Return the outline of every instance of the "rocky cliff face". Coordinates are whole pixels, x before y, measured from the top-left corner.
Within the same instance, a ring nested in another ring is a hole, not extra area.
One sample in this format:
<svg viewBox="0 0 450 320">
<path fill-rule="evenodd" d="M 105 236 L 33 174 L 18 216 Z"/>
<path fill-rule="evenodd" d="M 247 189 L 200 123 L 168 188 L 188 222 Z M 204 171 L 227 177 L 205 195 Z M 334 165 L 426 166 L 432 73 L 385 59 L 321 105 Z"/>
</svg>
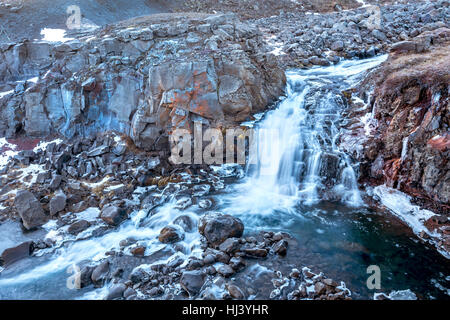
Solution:
<svg viewBox="0 0 450 320">
<path fill-rule="evenodd" d="M 360 103 L 353 104 L 352 118 L 364 121 L 355 120 L 347 126 L 351 133 L 347 132 L 341 139 L 341 145 L 362 162 L 362 180 L 380 183 L 384 183 L 414 196 L 417 201 L 437 211 L 448 213 L 450 202 L 450 164 L 448 160 L 450 155 L 450 109 L 449 105 L 450 61 L 450 29 L 442 28 L 430 32 L 426 32 L 410 41 L 405 41 L 395 44 L 388 59 L 379 70 L 372 74 L 359 89 L 361 93 L 374 88 L 370 97 L 366 96 L 367 105 Z"/>
<path fill-rule="evenodd" d="M 98 32 L 63 43 L 31 42 L 4 44 L 0 47 L 0 89 L 3 93 L 0 97 L 0 135 L 8 137 L 24 134 L 28 136 L 41 137 L 59 133 L 66 137 L 81 136 L 109 130 L 114 130 L 130 135 L 137 146 L 149 150 L 167 149 L 168 133 L 176 127 L 190 129 L 193 121 L 199 121 L 211 127 L 222 127 L 235 124 L 248 118 L 253 113 L 262 110 L 282 93 L 285 85 L 285 76 L 272 55 L 267 52 L 257 28 L 249 24 L 240 22 L 234 15 L 174 14 L 138 18 L 105 28 Z"/>
</svg>

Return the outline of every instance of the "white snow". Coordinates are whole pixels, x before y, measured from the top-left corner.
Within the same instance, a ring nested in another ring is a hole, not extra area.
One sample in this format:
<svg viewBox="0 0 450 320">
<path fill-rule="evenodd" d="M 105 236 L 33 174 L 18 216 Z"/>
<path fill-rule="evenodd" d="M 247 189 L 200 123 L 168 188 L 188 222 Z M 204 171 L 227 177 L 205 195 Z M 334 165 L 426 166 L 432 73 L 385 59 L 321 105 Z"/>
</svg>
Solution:
<svg viewBox="0 0 450 320">
<path fill-rule="evenodd" d="M 25 186 L 32 186 L 35 182 L 36 184 L 37 177 L 39 173 L 46 172 L 44 165 L 36 164 L 31 164 L 27 167 L 19 169 L 23 172 L 22 173 L 18 178 Z M 30 175 L 31 175 L 31 179 L 29 181 L 25 181 L 24 178 L 25 178 Z"/>
<path fill-rule="evenodd" d="M 434 235 L 424 226 L 424 222 L 436 214 L 426 209 L 422 209 L 418 206 L 411 203 L 411 197 L 398 190 L 382 185 L 373 188 L 373 194 L 379 198 L 380 202 L 392 212 L 396 216 L 403 221 L 410 227 L 411 227 L 414 233 L 418 234 L 423 231 L 430 235 Z"/>
<path fill-rule="evenodd" d="M 34 77 L 29 79 L 28 78 L 27 82 L 37 83 L 37 82 L 39 79 L 39 77 Z"/>
<path fill-rule="evenodd" d="M 57 144 L 59 144 L 63 142 L 62 139 L 54 139 L 56 140 L 48 141 L 42 141 L 32 150 L 35 152 L 39 151 L 37 150 L 41 150 L 45 151 L 48 145 L 54 142 Z"/>
<path fill-rule="evenodd" d="M 389 299 L 394 300 L 417 300 L 417 296 L 409 289 L 404 290 L 392 291 L 388 296 Z M 381 294 L 374 294 L 374 298 L 377 298 L 375 297 Z"/>
<path fill-rule="evenodd" d="M 73 40 L 73 38 L 66 38 L 66 30 L 62 29 L 43 28 L 40 33 L 43 37 L 43 39 L 41 40 L 52 42 L 65 42 L 71 40 Z"/>
<path fill-rule="evenodd" d="M 124 187 L 124 184 L 119 184 L 117 185 L 113 185 L 108 187 L 104 189 L 104 192 L 109 192 L 113 191 L 122 187 Z"/>
<path fill-rule="evenodd" d="M 96 183 L 92 183 L 82 182 L 83 185 L 89 188 L 94 189 L 102 186 L 110 180 L 113 178 L 106 176 L 102 179 L 102 180 Z"/>
<path fill-rule="evenodd" d="M 99 208 L 91 207 L 83 211 L 76 214 L 77 218 L 77 220 L 83 220 L 90 221 L 90 222 L 94 221 L 99 217 L 100 213 L 100 212 Z"/>
<path fill-rule="evenodd" d="M 10 91 L 0 92 L 0 98 L 1 98 L 7 95 L 14 93 L 14 90 L 8 90 Z"/>
<path fill-rule="evenodd" d="M 12 149 L 10 150 L 4 151 L 4 152 L 0 154 L 0 168 L 4 167 L 8 162 L 10 157 L 12 157 L 18 153 L 18 151 L 15 151 L 17 146 L 8 142 L 5 138 L 0 138 L 0 149 L 4 148 Z"/>
</svg>

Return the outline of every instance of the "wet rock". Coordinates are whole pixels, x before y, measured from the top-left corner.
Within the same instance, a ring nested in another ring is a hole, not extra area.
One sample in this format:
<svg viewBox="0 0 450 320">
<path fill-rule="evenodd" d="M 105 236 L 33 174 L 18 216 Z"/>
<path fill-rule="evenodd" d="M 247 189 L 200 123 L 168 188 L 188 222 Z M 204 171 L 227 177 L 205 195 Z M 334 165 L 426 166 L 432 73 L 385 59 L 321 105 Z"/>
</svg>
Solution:
<svg viewBox="0 0 450 320">
<path fill-rule="evenodd" d="M 184 260 L 184 259 L 180 257 L 176 257 L 168 261 L 167 266 L 170 268 L 176 268 L 182 264 L 183 264 Z"/>
<path fill-rule="evenodd" d="M 217 272 L 221 275 L 226 278 L 231 277 L 235 272 L 231 266 L 225 264 L 221 266 L 217 269 Z"/>
<path fill-rule="evenodd" d="M 266 249 L 262 248 L 244 248 L 240 251 L 243 251 L 248 257 L 261 258 L 266 257 L 268 253 Z"/>
<path fill-rule="evenodd" d="M 79 201 L 81 202 L 75 203 L 75 204 L 70 207 L 72 208 L 70 208 L 72 212 L 77 213 L 81 212 L 85 210 L 89 207 L 89 205 L 88 203 L 84 201 Z"/>
<path fill-rule="evenodd" d="M 55 194 L 50 201 L 50 206 L 49 204 L 50 212 L 50 213 L 52 216 L 64 210 L 66 206 L 66 202 L 67 198 L 65 194 L 63 192 L 59 192 Z"/>
<path fill-rule="evenodd" d="M 299 279 L 301 275 L 299 270 L 297 269 L 292 269 L 292 270 L 289 276 L 292 278 Z"/>
<path fill-rule="evenodd" d="M 30 192 L 26 190 L 21 190 L 17 192 L 14 203 L 16 209 L 22 219 L 23 224 L 25 228 L 29 230 L 40 226 L 47 222 L 47 218 L 41 205 L 34 195 Z"/>
<path fill-rule="evenodd" d="M 92 274 L 95 268 L 96 267 L 88 266 L 83 266 L 79 272 L 79 281 L 80 289 L 83 288 L 87 287 L 92 284 Z"/>
<path fill-rule="evenodd" d="M 285 256 L 287 252 L 288 242 L 285 240 L 279 240 L 281 241 L 277 241 L 272 247 L 272 250 L 277 254 L 281 256 Z"/>
<path fill-rule="evenodd" d="M 204 266 L 204 264 L 202 260 L 195 259 L 191 259 L 188 263 L 186 267 L 187 270 L 194 270 L 199 269 Z"/>
<path fill-rule="evenodd" d="M 132 271 L 129 277 L 130 281 L 134 284 L 137 284 L 148 281 L 149 280 L 149 276 L 146 272 L 139 268 L 137 268 Z"/>
<path fill-rule="evenodd" d="M 131 251 L 132 255 L 137 256 L 143 257 L 145 254 L 146 248 L 141 246 L 138 246 L 138 247 L 131 249 Z"/>
<path fill-rule="evenodd" d="M 230 259 L 230 256 L 227 254 L 221 251 L 209 248 L 205 251 L 206 255 L 207 255 L 211 254 L 217 262 L 228 263 Z"/>
<path fill-rule="evenodd" d="M 224 215 L 219 213 L 210 213 L 205 215 L 200 219 L 199 224 L 199 231 L 207 240 L 212 246 L 217 246 L 223 242 L 227 239 L 233 237 L 238 238 L 242 236 L 244 230 L 244 226 L 241 220 L 232 216 L 228 215 Z"/>
<path fill-rule="evenodd" d="M 113 226 L 117 226 L 118 225 L 127 218 L 127 215 L 125 210 L 114 205 L 110 205 L 108 206 L 103 208 L 100 215 L 100 218 L 109 225 Z"/>
<path fill-rule="evenodd" d="M 40 184 L 44 184 L 46 180 L 50 178 L 50 176 L 51 176 L 49 171 L 45 171 L 47 172 L 43 172 L 39 173 L 36 179 L 36 183 Z"/>
<path fill-rule="evenodd" d="M 148 293 L 150 297 L 154 297 L 162 294 L 163 292 L 162 288 L 158 287 L 153 287 Z"/>
<path fill-rule="evenodd" d="M 210 266 L 205 269 L 206 274 L 211 275 L 215 275 L 217 272 L 216 268 L 214 266 Z"/>
<path fill-rule="evenodd" d="M 96 157 L 104 154 L 109 152 L 110 147 L 108 146 L 102 146 L 95 148 L 89 151 L 87 154 L 88 157 Z"/>
<path fill-rule="evenodd" d="M 93 270 L 91 277 L 92 282 L 97 285 L 100 284 L 101 284 L 107 279 L 109 272 L 109 266 L 110 266 L 108 261 L 105 261 L 103 262 Z"/>
<path fill-rule="evenodd" d="M 189 295 L 193 296 L 199 293 L 203 285 L 205 280 L 205 275 L 200 271 L 197 270 L 193 271 L 187 271 L 183 272 L 183 273 L 180 280 L 180 284 L 184 290 L 186 290 L 189 294 Z"/>
<path fill-rule="evenodd" d="M 320 175 L 325 178 L 324 181 L 326 183 L 331 183 L 337 179 L 339 175 L 340 171 L 339 170 L 339 166 L 340 158 L 336 154 L 330 153 L 323 153 L 320 157 Z"/>
<path fill-rule="evenodd" d="M 344 45 L 343 41 L 339 40 L 338 40 L 334 42 L 333 42 L 331 46 L 331 50 L 336 51 L 342 51 L 344 49 Z"/>
<path fill-rule="evenodd" d="M 76 235 L 84 231 L 89 228 L 91 224 L 88 221 L 84 220 L 79 220 L 70 225 L 68 229 L 68 233 L 73 234 L 71 235 Z"/>
<path fill-rule="evenodd" d="M 121 283 L 114 285 L 110 290 L 106 298 L 106 300 L 112 300 L 119 299 L 123 298 L 124 293 L 127 288 L 125 284 Z"/>
<path fill-rule="evenodd" d="M 184 229 L 185 232 L 192 232 L 194 229 L 194 223 L 190 217 L 186 215 L 181 215 L 175 219 L 173 223 L 180 226 Z"/>
<path fill-rule="evenodd" d="M 1 256 L 0 257 L 0 265 L 6 267 L 7 267 L 17 261 L 27 257 L 32 253 L 33 249 L 33 242 L 29 241 L 27 241 L 15 247 L 4 250 Z"/>
<path fill-rule="evenodd" d="M 316 282 L 314 286 L 315 293 L 320 296 L 321 295 L 325 293 L 326 291 L 326 287 L 324 283 L 323 285 L 323 283 L 319 281 L 320 282 Z"/>
<path fill-rule="evenodd" d="M 229 264 L 234 270 L 238 271 L 245 267 L 246 265 L 245 260 L 240 257 L 232 257 L 229 262 Z"/>
<path fill-rule="evenodd" d="M 337 287 L 338 285 L 335 281 L 329 278 L 327 278 L 322 281 L 322 282 L 328 286 L 333 287 Z"/>
<path fill-rule="evenodd" d="M 210 254 L 209 254 L 204 257 L 203 262 L 206 265 L 210 265 L 216 262 L 216 259 L 214 255 Z"/>
<path fill-rule="evenodd" d="M 137 294 L 135 290 L 132 288 L 128 288 L 123 292 L 123 296 L 126 300 L 127 299 L 132 296 L 135 296 Z"/>
<path fill-rule="evenodd" d="M 450 189 L 444 181 L 448 180 L 447 166 L 444 159 L 446 150 L 432 148 L 433 142 L 444 138 L 448 130 L 444 119 L 447 108 L 448 91 L 442 90 L 448 84 L 448 68 L 442 69 L 442 65 L 449 65 L 444 62 L 449 43 L 450 28 L 439 28 L 423 33 L 417 37 L 395 44 L 387 61 L 374 73 L 366 78 L 363 83 L 364 88 L 375 88 L 373 105 L 376 105 L 373 116 L 374 133 L 365 138 L 355 140 L 356 147 L 363 150 L 356 158 L 363 164 L 361 172 L 361 181 L 374 181 L 378 184 L 385 184 L 413 196 L 422 205 L 436 212 L 447 212 L 450 199 Z M 357 129 L 352 129 L 351 134 L 362 137 L 356 133 Z"/>
<path fill-rule="evenodd" d="M 231 284 L 227 286 L 228 291 L 231 297 L 238 300 L 243 300 L 245 299 L 245 295 L 243 291 L 238 287 L 235 285 Z"/>
<path fill-rule="evenodd" d="M 235 238 L 229 238 L 223 242 L 219 245 L 219 250 L 224 252 L 228 254 L 231 254 L 239 250 L 240 248 L 240 244 L 239 239 Z"/>
<path fill-rule="evenodd" d="M 163 243 L 174 243 L 179 241 L 183 239 L 184 235 L 177 228 L 171 227 L 167 226 L 169 227 L 165 227 L 160 231 L 160 235 L 158 236 L 158 240 Z"/>
<path fill-rule="evenodd" d="M 310 63 L 314 65 L 327 66 L 330 64 L 328 60 L 324 58 L 320 58 L 316 56 L 315 56 L 308 58 L 309 63 Z"/>
</svg>

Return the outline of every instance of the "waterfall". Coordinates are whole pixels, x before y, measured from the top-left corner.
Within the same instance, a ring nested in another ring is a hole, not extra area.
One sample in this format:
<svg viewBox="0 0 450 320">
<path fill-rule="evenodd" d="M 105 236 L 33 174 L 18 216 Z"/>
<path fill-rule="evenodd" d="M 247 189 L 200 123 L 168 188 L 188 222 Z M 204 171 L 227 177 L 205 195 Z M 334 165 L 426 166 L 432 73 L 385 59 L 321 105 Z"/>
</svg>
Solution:
<svg viewBox="0 0 450 320">
<path fill-rule="evenodd" d="M 236 214 L 254 213 L 259 215 L 270 214 L 274 212 L 293 212 L 298 204 L 313 205 L 323 200 L 339 201 L 354 208 L 363 205 L 357 182 L 357 164 L 335 144 L 340 133 L 341 114 L 345 106 L 340 92 L 357 84 L 367 70 L 376 66 L 385 60 L 387 56 L 380 56 L 362 61 L 346 61 L 334 66 L 313 68 L 308 70 L 292 70 L 287 72 L 287 95 L 275 109 L 271 110 L 255 125 L 253 142 L 257 145 L 250 155 L 246 171 L 248 176 L 243 183 L 234 187 L 236 192 L 230 191 L 230 202 L 234 203 L 227 211 Z"/>
</svg>

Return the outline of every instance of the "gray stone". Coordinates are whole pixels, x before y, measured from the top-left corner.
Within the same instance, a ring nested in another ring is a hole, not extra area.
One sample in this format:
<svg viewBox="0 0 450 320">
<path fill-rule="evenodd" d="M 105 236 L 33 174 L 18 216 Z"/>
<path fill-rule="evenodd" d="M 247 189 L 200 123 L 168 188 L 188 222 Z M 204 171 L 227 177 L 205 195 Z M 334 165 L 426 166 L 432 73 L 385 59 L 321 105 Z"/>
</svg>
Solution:
<svg viewBox="0 0 450 320">
<path fill-rule="evenodd" d="M 194 224 L 192 220 L 189 216 L 185 215 L 181 215 L 175 219 L 173 223 L 180 226 L 184 229 L 185 232 L 192 232 L 194 229 Z"/>
<path fill-rule="evenodd" d="M 116 226 L 118 225 L 127 218 L 127 215 L 125 210 L 116 206 L 112 205 L 111 205 L 104 207 L 101 212 L 100 217 L 103 221 L 112 226 Z"/>
<path fill-rule="evenodd" d="M 160 235 L 158 236 L 158 240 L 163 243 L 174 243 L 179 241 L 183 239 L 184 237 L 183 233 L 178 229 L 177 228 L 168 226 L 169 227 L 165 227 L 160 231 Z"/>
<path fill-rule="evenodd" d="M 386 41 L 387 39 L 386 35 L 381 31 L 377 29 L 373 29 L 371 35 L 372 33 L 372 37 L 373 36 L 380 41 Z"/>
<path fill-rule="evenodd" d="M 17 211 L 22 220 L 24 227 L 29 230 L 40 226 L 46 223 L 47 218 L 41 205 L 34 195 L 30 192 L 26 190 L 19 190 L 16 195 L 14 204 Z"/>
<path fill-rule="evenodd" d="M 273 252 L 274 252 L 279 255 L 284 256 L 285 256 L 287 252 L 288 242 L 285 240 L 280 240 L 276 242 L 272 247 Z"/>
<path fill-rule="evenodd" d="M 108 261 L 104 261 L 94 269 L 91 276 L 91 280 L 96 284 L 103 283 L 101 282 L 105 281 L 109 273 L 109 263 Z"/>
<path fill-rule="evenodd" d="M 219 250 L 220 250 L 229 254 L 233 253 L 239 250 L 240 246 L 239 239 L 235 238 L 229 238 L 219 245 Z"/>
<path fill-rule="evenodd" d="M 21 244 L 15 247 L 4 250 L 1 256 L 0 257 L 0 265 L 2 266 L 7 267 L 17 261 L 27 257 L 30 256 L 31 253 L 33 249 L 32 243 L 33 242 L 29 241 Z"/>
<path fill-rule="evenodd" d="M 49 206 L 50 210 L 50 214 L 53 216 L 54 215 L 65 209 L 67 197 L 66 196 L 63 192 L 59 192 L 55 194 L 50 201 L 50 205 Z"/>
<path fill-rule="evenodd" d="M 217 270 L 218 273 L 224 277 L 227 278 L 233 275 L 235 272 L 231 266 L 225 264 L 225 265 L 220 266 Z"/>
<path fill-rule="evenodd" d="M 70 234 L 75 235 L 89 228 L 91 224 L 87 221 L 85 220 L 82 220 L 75 222 L 69 226 L 68 231 Z"/>
<path fill-rule="evenodd" d="M 106 300 L 112 300 L 119 299 L 124 297 L 124 293 L 127 288 L 125 284 L 121 283 L 118 283 L 111 288 L 106 298 Z"/>
<path fill-rule="evenodd" d="M 193 271 L 187 271 L 183 272 L 183 273 L 180 280 L 180 284 L 183 288 L 185 290 L 192 296 L 193 296 L 199 293 L 203 285 L 205 280 L 205 276 L 201 271 L 197 270 Z"/>
<path fill-rule="evenodd" d="M 132 288 L 127 288 L 123 293 L 123 297 L 126 299 L 137 294 L 135 290 Z"/>
<path fill-rule="evenodd" d="M 331 50 L 336 51 L 342 51 L 344 49 L 344 45 L 343 41 L 339 40 L 336 41 L 331 44 Z"/>
<path fill-rule="evenodd" d="M 211 245 L 217 246 L 227 239 L 234 237 L 238 238 L 242 236 L 244 230 L 244 226 L 241 220 L 232 216 L 228 215 L 224 215 L 219 213 L 210 213 L 205 215 L 200 219 L 199 224 L 199 232 L 204 236 Z"/>
<path fill-rule="evenodd" d="M 238 287 L 236 285 L 230 284 L 227 288 L 229 293 L 232 298 L 239 300 L 243 300 L 245 299 L 245 295 L 243 291 Z"/>
</svg>

